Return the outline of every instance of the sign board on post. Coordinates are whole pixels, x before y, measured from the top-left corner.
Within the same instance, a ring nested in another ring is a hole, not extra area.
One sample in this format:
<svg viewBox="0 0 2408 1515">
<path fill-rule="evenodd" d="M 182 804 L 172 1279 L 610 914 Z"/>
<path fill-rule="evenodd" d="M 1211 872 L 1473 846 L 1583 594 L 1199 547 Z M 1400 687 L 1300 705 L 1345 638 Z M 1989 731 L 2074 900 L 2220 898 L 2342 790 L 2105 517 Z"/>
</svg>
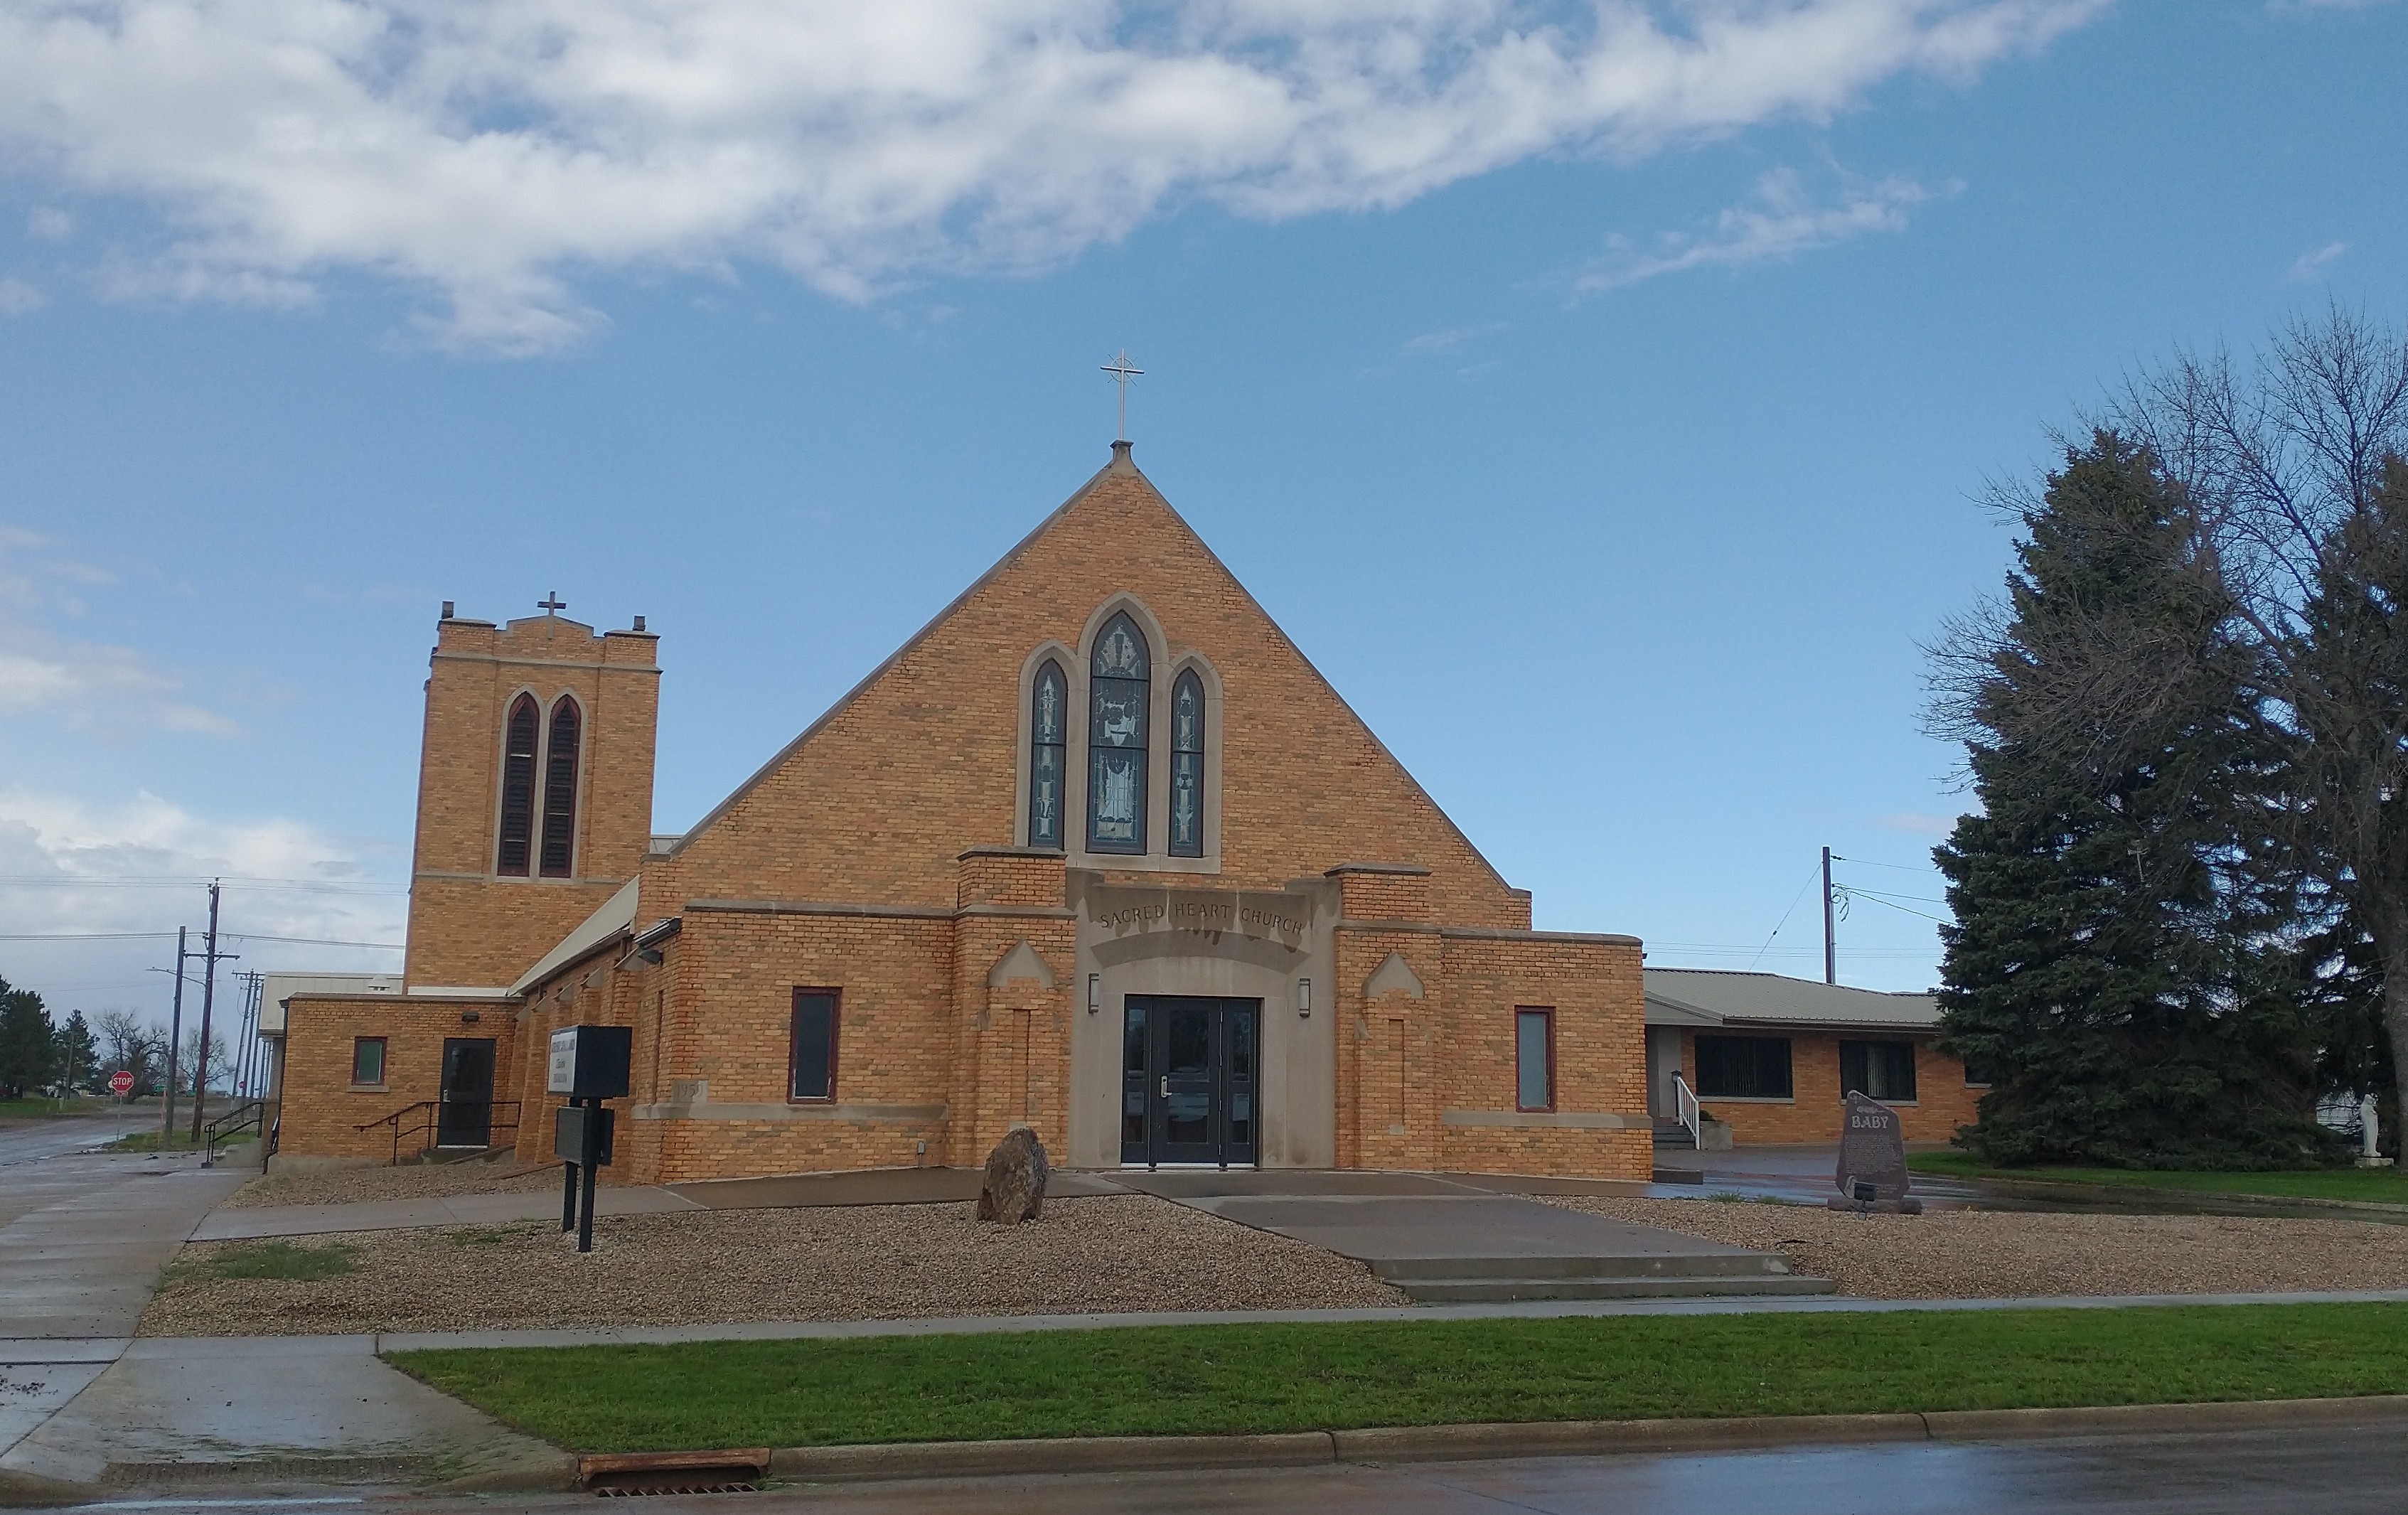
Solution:
<svg viewBox="0 0 2408 1515">
<path fill-rule="evenodd" d="M 130 1096 L 136 1085 L 135 1076 L 130 1070 L 121 1069 L 110 1075 L 108 1086 L 112 1093 L 121 1099 Z"/>
<path fill-rule="evenodd" d="M 588 1123 L 594 1124 L 592 1151 L 594 1165 L 609 1165 L 612 1164 L 613 1112 L 602 1106 L 569 1106 L 555 1111 L 555 1152 L 571 1164 L 581 1164 L 588 1150 Z"/>
<path fill-rule="evenodd" d="M 624 1098 L 628 1093 L 632 1049 L 632 1028 L 580 1024 L 553 1032 L 549 1040 L 547 1093 L 580 1099 Z"/>
</svg>

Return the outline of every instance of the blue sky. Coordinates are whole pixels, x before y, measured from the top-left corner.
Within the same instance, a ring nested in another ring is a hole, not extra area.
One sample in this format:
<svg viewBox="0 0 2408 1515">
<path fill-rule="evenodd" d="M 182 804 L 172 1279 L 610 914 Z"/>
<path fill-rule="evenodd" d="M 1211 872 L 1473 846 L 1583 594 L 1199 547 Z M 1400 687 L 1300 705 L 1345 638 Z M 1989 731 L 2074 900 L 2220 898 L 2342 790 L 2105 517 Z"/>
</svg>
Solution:
<svg viewBox="0 0 2408 1515">
<path fill-rule="evenodd" d="M 1096 365 L 1124 344 L 1146 370 L 1129 407 L 1139 462 L 1512 881 L 1535 890 L 1540 925 L 1640 933 L 1656 963 L 1820 972 L 1812 869 L 1826 844 L 1862 890 L 1840 933 L 1843 981 L 1919 989 L 1935 977 L 1929 846 L 1963 805 L 1951 750 L 1920 735 L 1920 640 L 2001 576 L 2010 535 L 1973 503 L 1986 479 L 2028 472 L 2100 385 L 2182 345 L 2249 347 L 2274 322 L 2336 298 L 2386 321 L 2408 312 L 2408 110 L 2398 103 L 2408 6 L 2214 0 L 1770 0 L 1559 9 L 1469 0 L 1117 7 L 1104 0 L 915 0 L 835 38 L 811 31 L 843 7 L 692 5 L 692 36 L 649 34 L 645 7 L 125 0 L 72 7 L 0 4 L 0 934 L 165 930 L 201 919 L 197 888 L 22 879 L 305 879 L 333 887 L 230 889 L 230 930 L 350 941 L 399 940 L 425 657 L 439 601 L 498 620 L 557 588 L 577 618 L 664 634 L 657 830 L 681 830 L 882 658 L 1104 461 L 1113 397 Z M 68 1007 L 164 1006 L 158 942 L 0 942 L 0 973 Z M 381 967 L 397 955 L 256 941 L 244 966 Z"/>
</svg>

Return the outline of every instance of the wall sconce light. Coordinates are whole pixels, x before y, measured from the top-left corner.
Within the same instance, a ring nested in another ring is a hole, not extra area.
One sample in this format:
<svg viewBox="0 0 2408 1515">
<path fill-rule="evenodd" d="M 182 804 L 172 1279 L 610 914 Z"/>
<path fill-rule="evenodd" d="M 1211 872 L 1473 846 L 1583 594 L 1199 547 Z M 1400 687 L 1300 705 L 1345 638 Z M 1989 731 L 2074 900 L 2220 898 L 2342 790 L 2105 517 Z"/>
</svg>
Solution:
<svg viewBox="0 0 2408 1515">
<path fill-rule="evenodd" d="M 647 947 L 639 949 L 633 954 L 637 960 L 651 965 L 659 965 L 664 960 L 664 954 L 658 947 Z"/>
<path fill-rule="evenodd" d="M 1099 1012 L 1101 1004 L 1100 988 L 1100 973 L 1090 973 L 1087 981 L 1087 1013 L 1093 1015 Z"/>
<path fill-rule="evenodd" d="M 1300 1018 L 1309 1018 L 1312 1012 L 1312 979 L 1300 978 L 1297 981 L 1297 1012 Z"/>
</svg>

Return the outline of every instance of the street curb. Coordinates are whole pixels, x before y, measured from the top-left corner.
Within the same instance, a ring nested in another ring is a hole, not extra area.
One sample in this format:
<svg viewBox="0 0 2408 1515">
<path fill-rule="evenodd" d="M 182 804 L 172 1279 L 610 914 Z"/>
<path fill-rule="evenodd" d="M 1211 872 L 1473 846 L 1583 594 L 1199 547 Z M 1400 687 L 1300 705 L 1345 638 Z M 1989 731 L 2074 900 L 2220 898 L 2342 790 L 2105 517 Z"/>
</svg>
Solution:
<svg viewBox="0 0 2408 1515">
<path fill-rule="evenodd" d="M 2408 1422 L 2408 1394 L 2325 1399 L 1988 1410 L 1442 1425 L 1238 1436 L 1078 1437 L 1028 1440 L 867 1444 L 774 1450 L 770 1475 L 796 1482 L 867 1482 L 933 1479 L 1284 1467 L 1761 1449 L 1903 1441 L 2001 1439 L 2026 1436 L 2196 1432 L 2344 1423 Z"/>
<path fill-rule="evenodd" d="M 96 1485 L 70 1482 L 7 1468 L 0 1468 L 0 1508 L 49 1508 L 83 1502 L 99 1497 L 101 1492 Z"/>
<path fill-rule="evenodd" d="M 772 1451 L 769 1471 L 773 1478 L 807 1482 L 864 1481 L 939 1478 L 1280 1467 L 1325 1465 L 1337 1462 L 1330 1432 L 1313 1431 L 1260 1435 L 1082 1437 L 1023 1440 L 877 1444 L 779 1449 Z"/>
</svg>

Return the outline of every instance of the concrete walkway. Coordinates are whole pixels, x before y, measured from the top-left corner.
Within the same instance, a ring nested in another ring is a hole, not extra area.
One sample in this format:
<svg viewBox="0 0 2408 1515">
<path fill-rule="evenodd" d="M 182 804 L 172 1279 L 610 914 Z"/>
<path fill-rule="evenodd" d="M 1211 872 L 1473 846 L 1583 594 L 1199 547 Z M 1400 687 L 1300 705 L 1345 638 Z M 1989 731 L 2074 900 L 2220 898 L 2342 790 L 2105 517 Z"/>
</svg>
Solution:
<svg viewBox="0 0 2408 1515">
<path fill-rule="evenodd" d="M 202 1169 L 196 1157 L 69 1153 L 11 1166 L 5 1188 L 8 1217 L 0 1236 L 0 1502 L 71 1495 L 80 1484 L 211 1477 L 211 1468 L 254 1477 L 306 1464 L 313 1476 L 460 1478 L 556 1462 L 558 1453 L 381 1365 L 368 1337 L 132 1339 L 160 1273 L 208 1212 L 252 1174 Z"/>
</svg>

